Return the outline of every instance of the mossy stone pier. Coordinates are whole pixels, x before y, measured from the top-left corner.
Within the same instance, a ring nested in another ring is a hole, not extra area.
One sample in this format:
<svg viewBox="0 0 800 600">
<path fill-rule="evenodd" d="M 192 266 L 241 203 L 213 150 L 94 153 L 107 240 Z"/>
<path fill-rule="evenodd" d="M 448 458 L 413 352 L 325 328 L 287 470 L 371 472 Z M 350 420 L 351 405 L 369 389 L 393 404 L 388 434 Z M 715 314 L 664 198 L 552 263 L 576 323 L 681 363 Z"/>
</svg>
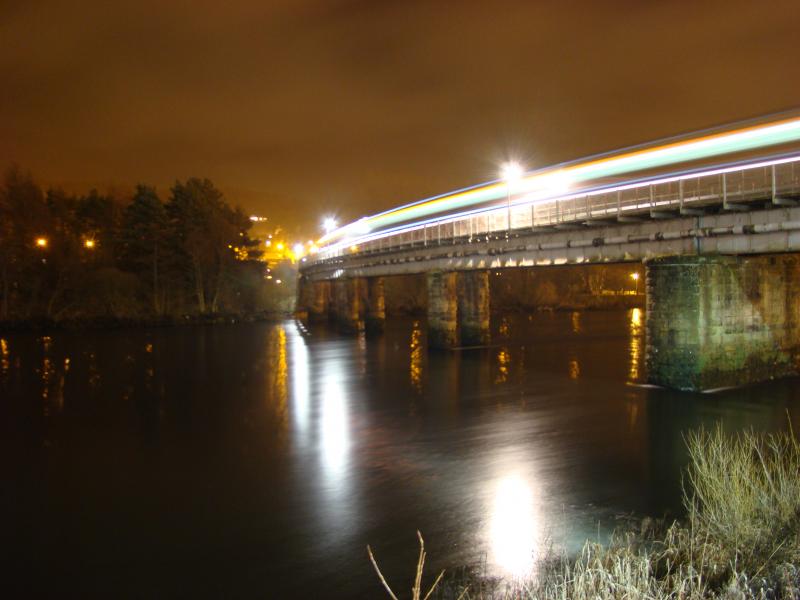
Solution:
<svg viewBox="0 0 800 600">
<path fill-rule="evenodd" d="M 797 374 L 800 351 L 800 262 L 797 255 L 771 255 L 767 256 L 678 256 L 653 259 L 646 262 L 647 308 L 646 315 L 647 349 L 646 355 L 648 376 L 651 383 L 684 390 L 699 391 L 747 384 Z"/>
</svg>

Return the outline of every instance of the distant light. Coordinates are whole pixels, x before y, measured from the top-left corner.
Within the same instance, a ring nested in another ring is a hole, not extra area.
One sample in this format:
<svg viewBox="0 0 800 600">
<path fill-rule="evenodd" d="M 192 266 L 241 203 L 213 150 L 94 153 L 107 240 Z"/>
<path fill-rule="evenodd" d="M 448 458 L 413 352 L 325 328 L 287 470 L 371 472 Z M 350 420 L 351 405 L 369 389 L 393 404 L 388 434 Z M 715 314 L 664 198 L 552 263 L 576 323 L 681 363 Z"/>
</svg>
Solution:
<svg viewBox="0 0 800 600">
<path fill-rule="evenodd" d="M 94 249 L 95 245 L 95 241 L 92 239 L 86 239 L 84 242 L 84 247 L 88 249 Z"/>
<path fill-rule="evenodd" d="M 277 243 L 276 247 L 278 251 L 283 251 L 285 247 L 283 243 L 279 242 L 280 243 Z"/>
<path fill-rule="evenodd" d="M 249 217 L 249 220 L 253 222 L 263 222 L 268 220 L 267 217 L 262 217 L 254 215 L 253 215 Z"/>
<path fill-rule="evenodd" d="M 349 247 L 352 252 L 356 252 L 358 250 L 358 246 L 356 245 L 353 245 Z"/>
<path fill-rule="evenodd" d="M 317 245 L 313 243 L 309 250 L 310 253 L 313 254 L 317 253 L 319 249 Z"/>
<path fill-rule="evenodd" d="M 336 219 L 332 217 L 326 217 L 323 221 L 323 228 L 326 233 L 330 233 L 338 227 L 338 223 Z"/>
<path fill-rule="evenodd" d="M 48 239 L 44 237 L 40 237 L 36 239 L 36 243 L 37 247 L 43 248 L 47 247 L 48 243 Z"/>
<path fill-rule="evenodd" d="M 510 161 L 503 164 L 501 168 L 501 178 L 508 183 L 513 183 L 519 181 L 522 177 L 524 173 L 523 167 L 517 161 Z"/>
<path fill-rule="evenodd" d="M 638 272 L 634 272 L 630 274 L 631 279 L 632 279 L 635 281 L 639 279 L 640 275 Z"/>
<path fill-rule="evenodd" d="M 275 282 L 277 284 L 281 284 L 282 282 L 282 280 L 278 279 L 276 279 Z"/>
<path fill-rule="evenodd" d="M 273 244 L 272 243 L 271 240 L 267 240 L 265 243 L 266 246 L 269 247 Z"/>
<path fill-rule="evenodd" d="M 298 257 L 302 256 L 304 252 L 304 248 L 303 244 L 300 243 L 296 243 L 293 247 L 293 251 L 296 257 Z"/>
<path fill-rule="evenodd" d="M 269 280 L 273 279 L 273 276 L 272 275 L 268 275 L 267 274 L 266 279 Z"/>
</svg>

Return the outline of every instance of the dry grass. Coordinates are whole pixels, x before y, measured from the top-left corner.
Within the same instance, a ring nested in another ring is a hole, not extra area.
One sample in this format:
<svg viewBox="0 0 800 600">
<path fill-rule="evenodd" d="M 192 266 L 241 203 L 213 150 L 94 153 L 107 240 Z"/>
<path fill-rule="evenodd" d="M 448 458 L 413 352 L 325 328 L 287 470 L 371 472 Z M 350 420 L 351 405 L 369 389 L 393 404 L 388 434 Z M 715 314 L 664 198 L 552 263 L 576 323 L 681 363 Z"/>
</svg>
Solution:
<svg viewBox="0 0 800 600">
<path fill-rule="evenodd" d="M 504 586 L 487 586 L 482 580 L 448 582 L 437 588 L 442 580 L 441 573 L 424 598 L 502 599 L 616 600 L 773 599 L 800 598 L 800 571 L 796 566 L 800 558 L 800 446 L 792 433 L 762 434 L 747 432 L 729 438 L 718 426 L 713 432 L 701 430 L 687 436 L 690 458 L 684 496 L 687 519 L 668 526 L 645 527 L 639 532 L 615 535 L 607 547 L 588 542 L 576 557 L 551 557 L 541 564 L 536 579 Z M 425 554 L 420 534 L 420 555 L 412 596 L 413 600 L 421 599 L 420 585 Z M 370 551 L 370 558 L 391 597 L 398 600 L 386 583 Z"/>
</svg>

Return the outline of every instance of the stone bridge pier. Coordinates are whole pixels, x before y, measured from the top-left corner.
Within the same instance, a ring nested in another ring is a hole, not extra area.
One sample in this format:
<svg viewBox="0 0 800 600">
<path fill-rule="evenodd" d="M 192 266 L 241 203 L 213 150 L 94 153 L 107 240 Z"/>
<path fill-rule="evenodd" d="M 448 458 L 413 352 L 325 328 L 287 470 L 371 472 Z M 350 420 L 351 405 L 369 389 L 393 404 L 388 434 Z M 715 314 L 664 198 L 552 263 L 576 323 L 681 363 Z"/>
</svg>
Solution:
<svg viewBox="0 0 800 600">
<path fill-rule="evenodd" d="M 297 311 L 299 315 L 306 317 L 309 321 L 316 322 L 328 320 L 331 303 L 331 282 L 327 280 L 313 281 L 305 277 L 300 277 L 298 281 L 297 306 Z"/>
<path fill-rule="evenodd" d="M 646 309 L 645 313 L 647 370 L 649 383 L 680 390 L 701 391 L 744 385 L 800 373 L 800 254 L 776 253 L 747 255 L 693 254 L 668 255 L 645 260 Z M 426 272 L 428 324 L 428 345 L 432 348 L 446 349 L 484 345 L 490 342 L 490 273 L 488 269 L 458 270 L 433 269 Z M 311 321 L 332 317 L 342 332 L 381 331 L 385 325 L 386 311 L 384 276 L 348 276 L 314 282 L 302 277 L 298 289 L 298 312 L 306 311 Z"/>
<path fill-rule="evenodd" d="M 428 344 L 433 348 L 446 349 L 461 346 L 483 345 L 489 342 L 490 332 L 490 302 L 489 273 L 485 270 L 450 272 L 433 271 L 427 275 L 428 303 Z"/>
<path fill-rule="evenodd" d="M 800 355 L 800 258 L 796 255 L 776 254 L 765 256 L 678 256 L 653 259 L 645 263 L 647 294 L 646 324 L 647 342 L 646 357 L 648 377 L 651 383 L 681 390 L 700 391 L 747 384 L 797 374 Z"/>
</svg>

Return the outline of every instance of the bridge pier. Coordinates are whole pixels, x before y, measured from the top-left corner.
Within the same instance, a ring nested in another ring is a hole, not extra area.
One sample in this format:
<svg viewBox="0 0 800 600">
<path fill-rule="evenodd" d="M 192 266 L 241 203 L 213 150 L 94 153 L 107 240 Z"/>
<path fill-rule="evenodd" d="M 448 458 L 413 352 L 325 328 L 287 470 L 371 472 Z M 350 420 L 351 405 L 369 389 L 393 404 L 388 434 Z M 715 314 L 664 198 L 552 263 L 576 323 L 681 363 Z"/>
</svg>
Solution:
<svg viewBox="0 0 800 600">
<path fill-rule="evenodd" d="M 364 323 L 362 319 L 363 299 L 365 295 L 365 289 L 366 283 L 364 278 L 355 277 L 351 278 L 341 278 L 333 281 L 333 313 L 335 322 L 341 331 L 345 333 L 355 333 L 363 329 Z"/>
<path fill-rule="evenodd" d="M 321 321 L 329 319 L 331 288 L 331 282 L 326 280 L 324 281 L 317 281 L 311 282 L 310 302 L 306 305 L 309 320 L 314 321 Z"/>
<path fill-rule="evenodd" d="M 465 346 L 484 345 L 489 343 L 490 337 L 490 303 L 489 270 L 480 270 L 478 271 L 466 271 L 458 273 L 458 313 L 461 345 Z"/>
<path fill-rule="evenodd" d="M 427 275 L 428 309 L 428 344 L 430 348 L 447 349 L 458 346 L 458 323 L 457 276 L 455 272 L 431 271 Z"/>
<path fill-rule="evenodd" d="M 372 277 L 367 279 L 367 285 L 365 325 L 367 330 L 373 332 L 378 332 L 383 331 L 385 323 L 385 305 L 384 282 L 383 277 Z"/>
<path fill-rule="evenodd" d="M 649 382 L 676 389 L 696 391 L 748 384 L 798 373 L 798 359 L 800 355 L 800 259 L 794 255 L 748 256 L 679 256 L 659 258 L 646 262 L 647 309 L 646 314 L 647 348 L 646 357 Z"/>
</svg>

